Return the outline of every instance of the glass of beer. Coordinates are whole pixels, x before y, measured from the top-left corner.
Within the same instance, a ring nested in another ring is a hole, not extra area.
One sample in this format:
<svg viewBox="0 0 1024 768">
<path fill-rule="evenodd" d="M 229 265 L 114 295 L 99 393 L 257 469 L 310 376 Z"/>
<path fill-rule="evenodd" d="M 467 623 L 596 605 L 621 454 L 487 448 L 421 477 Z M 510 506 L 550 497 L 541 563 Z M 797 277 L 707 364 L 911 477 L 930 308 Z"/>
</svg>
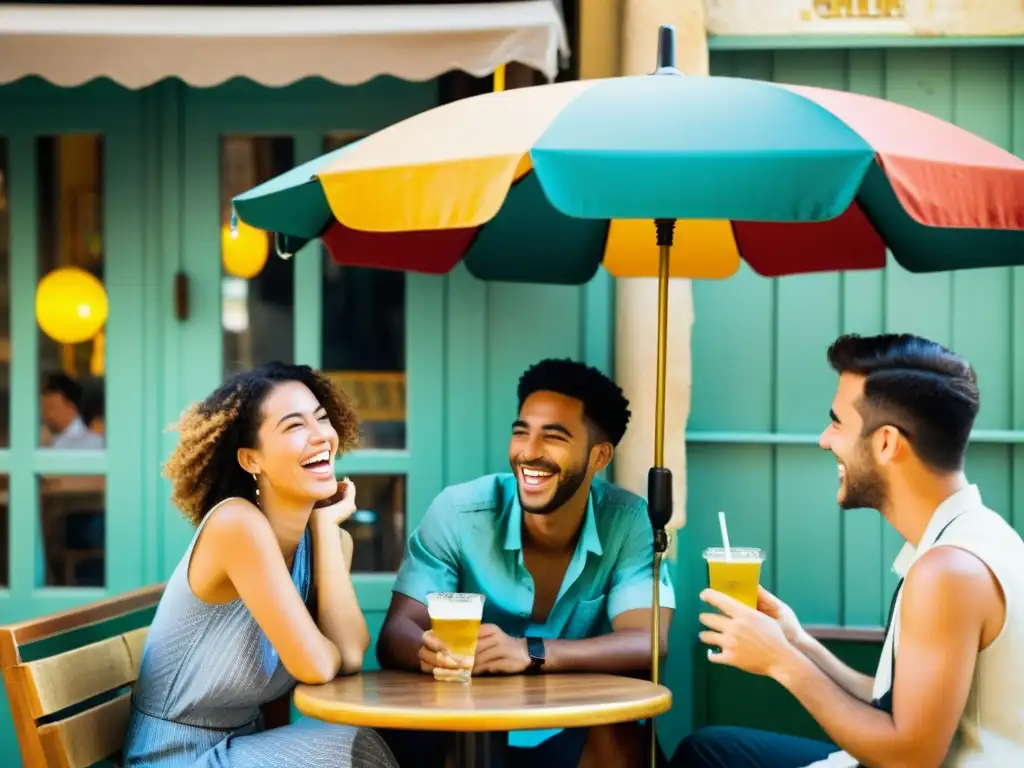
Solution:
<svg viewBox="0 0 1024 768">
<path fill-rule="evenodd" d="M 427 597 L 427 606 L 433 632 L 452 655 L 468 659 L 471 663 L 475 654 L 484 603 L 484 596 L 476 593 L 429 593 Z M 460 670 L 434 669 L 434 677 L 439 680 L 461 682 L 468 682 L 471 676 L 471 669 Z"/>
<path fill-rule="evenodd" d="M 756 610 L 761 567 L 766 555 L 760 548 L 730 548 L 727 553 L 725 548 L 707 548 L 702 555 L 707 563 L 709 587 L 713 590 L 723 593 Z"/>
</svg>

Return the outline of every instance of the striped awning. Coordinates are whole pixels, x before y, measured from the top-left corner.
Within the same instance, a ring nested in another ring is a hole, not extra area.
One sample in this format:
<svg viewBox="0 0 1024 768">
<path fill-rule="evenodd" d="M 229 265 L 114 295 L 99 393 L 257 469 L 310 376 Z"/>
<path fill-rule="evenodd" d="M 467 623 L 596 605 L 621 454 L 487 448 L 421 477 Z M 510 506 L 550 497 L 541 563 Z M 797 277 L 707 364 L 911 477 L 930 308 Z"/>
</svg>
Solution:
<svg viewBox="0 0 1024 768">
<path fill-rule="evenodd" d="M 320 77 L 338 84 L 355 85 L 384 74 L 410 81 L 427 80 L 456 69 L 481 78 L 503 65 L 517 61 L 554 79 L 559 69 L 559 57 L 567 54 L 567 36 L 556 0 L 525 0 L 520 2 L 398 5 L 234 7 L 138 5 L 0 4 L 0 84 L 35 75 L 61 86 L 76 86 L 103 76 L 134 90 L 174 76 L 196 87 L 213 86 L 238 76 L 269 86 L 283 86 L 307 77 Z"/>
</svg>

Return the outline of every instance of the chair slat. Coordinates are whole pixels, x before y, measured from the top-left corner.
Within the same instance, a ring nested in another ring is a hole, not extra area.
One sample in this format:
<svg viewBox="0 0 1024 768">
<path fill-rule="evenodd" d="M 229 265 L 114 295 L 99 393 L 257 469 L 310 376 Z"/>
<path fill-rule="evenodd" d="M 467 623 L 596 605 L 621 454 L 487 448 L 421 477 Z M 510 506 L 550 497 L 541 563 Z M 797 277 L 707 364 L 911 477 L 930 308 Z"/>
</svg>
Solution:
<svg viewBox="0 0 1024 768">
<path fill-rule="evenodd" d="M 58 722 L 39 727 L 38 733 L 49 768 L 87 768 L 118 753 L 122 748 L 130 716 L 130 693 L 126 693 L 101 705 Z"/>
<path fill-rule="evenodd" d="M 148 628 L 144 627 L 104 640 L 31 662 L 22 661 L 22 646 L 153 607 L 159 602 L 164 585 L 157 584 L 57 614 L 40 617 L 0 627 L 0 667 L 24 768 L 83 768 L 115 756 L 122 747 L 130 716 L 130 693 L 125 692 L 96 706 L 93 698 L 133 684 L 137 680 Z M 51 723 L 40 724 L 39 719 L 80 704 L 89 708 Z"/>
<path fill-rule="evenodd" d="M 165 584 L 159 583 L 61 612 L 8 625 L 6 628 L 12 631 L 16 644 L 21 646 L 102 622 L 121 617 L 157 604 L 162 594 Z"/>
<path fill-rule="evenodd" d="M 132 683 L 138 678 L 142 655 L 146 639 L 148 635 L 149 627 L 141 627 L 121 635 L 127 645 L 129 653 L 131 657 L 133 673 Z"/>
<path fill-rule="evenodd" d="M 129 646 L 122 635 L 117 636 L 22 665 L 35 696 L 29 696 L 33 717 L 37 719 L 57 712 L 119 687 L 131 684 L 135 680 L 136 672 Z"/>
</svg>

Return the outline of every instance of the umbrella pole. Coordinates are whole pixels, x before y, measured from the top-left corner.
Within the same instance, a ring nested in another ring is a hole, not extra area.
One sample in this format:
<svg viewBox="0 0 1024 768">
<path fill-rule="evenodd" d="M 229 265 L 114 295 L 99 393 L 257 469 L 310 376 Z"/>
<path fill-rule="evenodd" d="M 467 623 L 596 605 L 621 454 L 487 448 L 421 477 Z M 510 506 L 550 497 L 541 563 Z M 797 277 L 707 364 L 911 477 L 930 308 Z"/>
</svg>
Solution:
<svg viewBox="0 0 1024 768">
<path fill-rule="evenodd" d="M 665 401 L 666 397 L 669 276 L 675 219 L 660 219 L 655 221 L 659 251 L 658 304 L 658 326 L 654 466 L 650 469 L 648 479 L 648 509 L 653 531 L 653 568 L 651 655 L 651 680 L 659 684 L 661 647 L 660 602 L 660 582 L 662 561 L 668 545 L 668 536 L 665 528 L 672 515 L 672 472 L 664 466 Z M 655 768 L 657 764 L 658 746 L 654 717 L 650 720 L 650 767 Z"/>
</svg>

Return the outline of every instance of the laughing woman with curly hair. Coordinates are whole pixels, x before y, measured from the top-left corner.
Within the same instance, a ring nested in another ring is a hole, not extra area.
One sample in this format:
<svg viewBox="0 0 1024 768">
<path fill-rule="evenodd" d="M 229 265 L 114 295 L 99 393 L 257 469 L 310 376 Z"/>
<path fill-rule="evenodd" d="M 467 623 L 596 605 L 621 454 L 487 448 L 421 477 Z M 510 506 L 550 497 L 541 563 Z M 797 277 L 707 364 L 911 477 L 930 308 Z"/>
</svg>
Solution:
<svg viewBox="0 0 1024 768">
<path fill-rule="evenodd" d="M 357 445 L 358 421 L 349 399 L 308 367 L 272 363 L 232 377 L 205 400 L 189 408 L 178 423 L 179 443 L 165 468 L 175 504 L 197 528 L 191 543 L 169 580 L 147 636 L 125 748 L 125 765 L 153 768 L 255 768 L 259 766 L 350 766 L 354 768 L 392 768 L 396 763 L 375 731 L 302 719 L 288 725 L 289 695 L 297 681 L 319 684 L 360 670 L 370 637 L 349 576 L 351 541 L 338 526 L 355 511 L 355 487 L 350 481 L 336 482 L 334 458 Z"/>
</svg>

